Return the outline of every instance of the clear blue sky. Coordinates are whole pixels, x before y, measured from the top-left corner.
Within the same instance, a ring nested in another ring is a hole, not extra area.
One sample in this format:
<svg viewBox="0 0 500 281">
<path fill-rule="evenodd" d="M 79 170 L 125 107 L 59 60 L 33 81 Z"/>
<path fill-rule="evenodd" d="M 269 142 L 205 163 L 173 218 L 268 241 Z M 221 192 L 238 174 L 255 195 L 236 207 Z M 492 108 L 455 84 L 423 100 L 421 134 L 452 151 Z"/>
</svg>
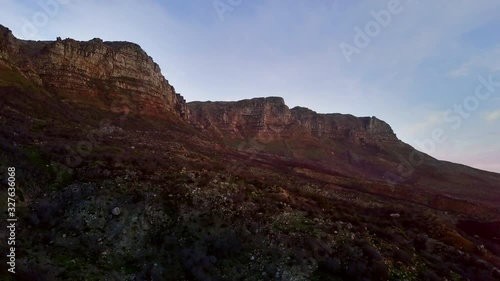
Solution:
<svg viewBox="0 0 500 281">
<path fill-rule="evenodd" d="M 500 0 L 461 1 L 427 0 L 362 0 L 358 1 L 328 0 L 307 1 L 303 0 L 230 0 L 152 1 L 112 0 L 108 1 L 86 0 L 55 0 L 25 1 L 1 0 L 0 23 L 11 28 L 17 37 L 28 39 L 54 39 L 58 36 L 86 40 L 99 37 L 105 40 L 133 41 L 141 45 L 161 67 L 164 75 L 187 100 L 235 100 L 260 96 L 282 96 L 290 107 L 301 105 L 323 113 L 332 112 L 349 113 L 359 116 L 376 116 L 388 122 L 402 140 L 440 159 L 449 160 L 500 173 L 500 84 L 493 81 L 500 81 Z M 430 140 L 437 129 L 446 137 L 446 141 L 422 147 L 424 140 Z M 495 87 L 481 86 L 482 100 L 475 96 L 475 89 L 481 85 L 478 75 L 488 80 L 489 74 Z M 59 3 L 45 10 L 39 3 Z M 37 31 L 28 28 L 26 21 L 32 22 Z M 360 39 L 368 35 L 369 43 Z"/>
</svg>

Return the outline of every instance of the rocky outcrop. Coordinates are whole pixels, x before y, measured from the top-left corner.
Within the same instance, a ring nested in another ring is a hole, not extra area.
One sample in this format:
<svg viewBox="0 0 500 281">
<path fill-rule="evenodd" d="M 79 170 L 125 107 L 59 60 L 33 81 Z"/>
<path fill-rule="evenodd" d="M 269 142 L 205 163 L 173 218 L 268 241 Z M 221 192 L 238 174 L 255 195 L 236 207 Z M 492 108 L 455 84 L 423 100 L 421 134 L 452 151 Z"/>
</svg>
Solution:
<svg viewBox="0 0 500 281">
<path fill-rule="evenodd" d="M 9 55 L 7 55 L 13 51 L 12 49 L 15 45 L 15 38 L 12 34 L 12 33 L 9 29 L 4 27 L 0 24 L 0 60 L 7 60 L 9 59 Z"/>
<path fill-rule="evenodd" d="M 319 114 L 309 109 L 298 107 L 290 109 L 280 97 L 257 98 L 235 102 L 194 102 L 187 105 L 184 99 L 164 77 L 158 65 L 137 44 L 126 42 L 105 42 L 98 38 L 85 42 L 69 39 L 50 41 L 27 41 L 16 39 L 10 30 L 0 25 L 0 60 L 3 64 L 16 69 L 40 87 L 58 95 L 67 102 L 84 106 L 90 106 L 115 111 L 127 110 L 137 114 L 164 118 L 175 115 L 187 120 L 200 129 L 223 137 L 238 138 L 255 137 L 259 138 L 309 135 L 314 137 L 362 142 L 398 141 L 391 128 L 384 122 L 374 117 L 357 118 L 351 115 L 333 114 Z"/>
<path fill-rule="evenodd" d="M 7 28 L 0 26 L 0 59 L 7 60 L 33 81 L 46 89 L 52 90 L 56 92 L 68 101 L 81 104 L 121 110 L 125 107 L 132 112 L 143 115 L 162 117 L 172 113 L 187 119 L 189 115 L 184 99 L 175 90 L 163 76 L 159 67 L 137 44 L 126 42 L 105 42 L 98 38 L 85 42 L 70 39 L 51 41 L 26 41 L 16 39 Z"/>
<path fill-rule="evenodd" d="M 282 98 L 274 97 L 267 98 L 246 100 L 235 102 L 192 102 L 188 104 L 192 116 L 191 121 L 195 126 L 203 130 L 208 130 L 220 135 L 236 137 L 283 133 L 285 126 L 291 122 L 292 118 L 291 112 L 284 102 Z"/>
<path fill-rule="evenodd" d="M 358 142 L 399 142 L 396 136 L 388 124 L 374 117 L 363 117 L 359 118 L 351 115 L 335 114 L 319 114 L 306 108 L 298 107 L 289 109 L 282 98 L 276 97 L 258 98 L 233 102 L 195 102 L 187 103 L 191 113 L 191 120 L 194 125 L 203 130 L 211 131 L 223 137 L 238 138 L 250 137 L 263 138 L 270 136 L 279 136 L 284 137 L 294 135 L 308 135 L 323 138 L 347 140 Z"/>
</svg>

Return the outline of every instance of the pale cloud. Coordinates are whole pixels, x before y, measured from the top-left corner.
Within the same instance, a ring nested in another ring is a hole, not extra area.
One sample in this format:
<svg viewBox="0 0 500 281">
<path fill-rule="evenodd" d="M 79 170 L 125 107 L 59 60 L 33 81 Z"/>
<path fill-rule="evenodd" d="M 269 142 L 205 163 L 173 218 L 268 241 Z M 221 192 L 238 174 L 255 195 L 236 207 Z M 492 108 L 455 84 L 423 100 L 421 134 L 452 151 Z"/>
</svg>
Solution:
<svg viewBox="0 0 500 281">
<path fill-rule="evenodd" d="M 467 61 L 458 67 L 448 72 L 448 77 L 459 77 L 468 76 L 472 74 L 475 69 L 482 68 L 489 72 L 500 71 L 500 63 L 497 58 L 500 56 L 500 46 L 487 52 L 482 53 L 481 55 L 477 55 L 472 57 Z"/>
<path fill-rule="evenodd" d="M 484 119 L 490 122 L 494 122 L 495 121 L 500 120 L 500 109 L 498 110 L 489 112 L 485 112 L 483 115 Z"/>
<path fill-rule="evenodd" d="M 448 76 L 451 77 L 462 77 L 467 76 L 470 74 L 470 70 L 469 69 L 466 65 L 463 65 L 458 68 L 450 71 L 449 73 L 448 71 Z"/>
<path fill-rule="evenodd" d="M 500 7 L 499 1 L 483 1 L 482 6 L 475 2 L 462 1 L 461 3 L 443 1 L 438 3 L 420 1 L 406 4 L 400 16 L 394 18 L 390 25 L 385 29 L 381 35 L 373 40 L 372 44 L 362 51 L 363 64 L 377 63 L 376 66 L 406 66 L 410 68 L 421 63 L 423 59 L 440 54 L 442 52 L 448 52 L 451 47 L 458 39 L 460 35 L 479 26 L 497 16 L 491 13 L 490 9 L 494 7 Z M 380 5 L 369 5 L 375 10 L 382 8 L 387 1 L 375 1 Z M 387 48 L 387 44 L 376 44 L 381 41 L 390 42 L 391 47 Z M 374 54 L 371 61 L 367 61 L 368 54 Z M 363 26 L 364 22 L 360 21 L 356 25 Z M 366 9 L 367 16 L 370 10 Z"/>
<path fill-rule="evenodd" d="M 406 135 L 414 137 L 420 135 L 424 135 L 433 130 L 440 127 L 445 123 L 443 117 L 444 112 L 440 111 L 436 111 L 428 114 L 426 119 L 422 121 L 411 124 L 405 128 L 404 127 L 404 132 Z"/>
<path fill-rule="evenodd" d="M 477 146 L 467 145 L 468 146 L 463 146 L 450 150 L 451 153 L 444 155 L 443 153 L 442 157 L 437 157 L 439 158 L 458 163 L 466 163 L 471 166 L 476 168 L 494 172 L 500 172 L 500 163 L 498 162 L 498 158 L 500 155 L 500 145 L 495 145 L 489 146 L 482 149 L 477 149 Z"/>
</svg>

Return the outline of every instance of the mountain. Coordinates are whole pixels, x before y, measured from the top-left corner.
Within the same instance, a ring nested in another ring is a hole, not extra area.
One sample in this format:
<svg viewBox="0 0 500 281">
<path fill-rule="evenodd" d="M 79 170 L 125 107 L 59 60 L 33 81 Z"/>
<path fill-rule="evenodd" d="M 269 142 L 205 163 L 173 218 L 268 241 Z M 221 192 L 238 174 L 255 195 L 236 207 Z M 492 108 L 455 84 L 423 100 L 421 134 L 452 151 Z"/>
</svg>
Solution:
<svg viewBox="0 0 500 281">
<path fill-rule="evenodd" d="M 479 202 L 493 206 L 500 206 L 500 178 L 498 174 L 486 172 L 464 166 L 437 160 L 419 151 L 398 139 L 390 126 L 385 122 L 374 117 L 358 117 L 340 114 L 319 114 L 306 108 L 298 107 L 289 109 L 281 97 L 270 97 L 231 102 L 188 102 L 192 124 L 202 131 L 226 142 L 241 144 L 241 140 L 252 139 L 262 152 L 283 156 L 300 161 L 314 161 L 314 165 L 328 170 L 335 175 L 355 176 L 366 179 L 384 181 L 392 186 L 435 192 L 463 200 Z"/>
<path fill-rule="evenodd" d="M 3 66 L 18 71 L 33 83 L 57 94 L 63 99 L 69 103 L 114 110 L 124 106 L 134 113 L 158 117 L 166 117 L 168 113 L 183 116 L 187 113 L 184 100 L 162 75 L 159 66 L 136 44 L 125 42 L 104 42 L 98 38 L 85 42 L 80 42 L 70 39 L 51 41 L 25 41 L 16 39 L 6 27 L 0 27 L 1 52 L 0 57 L 4 61 Z"/>
<path fill-rule="evenodd" d="M 289 108 L 281 97 L 256 98 L 232 102 L 187 102 L 161 74 L 160 68 L 137 44 L 125 42 L 105 42 L 98 38 L 85 42 L 58 38 L 54 41 L 26 41 L 15 38 L 9 29 L 0 25 L 0 170 L 16 167 L 16 246 L 13 252 L 5 243 L 0 248 L 9 253 L 14 252 L 17 275 L 5 275 L 6 280 L 400 280 L 498 280 L 500 276 L 500 175 L 434 159 L 401 141 L 387 123 L 375 117 L 358 117 L 340 114 L 320 114 L 303 107 Z M 7 187 L 8 177 L 2 172 L 0 180 Z M 2 274 L 13 266 L 2 263 Z M 1 232 L 4 242 L 10 233 Z"/>
<path fill-rule="evenodd" d="M 378 141 L 395 142 L 399 141 L 388 124 L 374 117 L 370 118 L 358 118 L 351 115 L 331 114 L 319 114 L 306 108 L 297 107 L 290 110 L 281 97 L 269 97 L 267 98 L 258 98 L 236 102 L 192 102 L 187 105 L 193 114 L 193 123 L 200 128 L 210 131 L 214 131 L 220 135 L 228 135 L 233 138 L 255 137 L 260 139 L 304 135 L 312 137 L 339 140 L 349 140 L 357 144 L 365 142 L 374 144 Z"/>
</svg>

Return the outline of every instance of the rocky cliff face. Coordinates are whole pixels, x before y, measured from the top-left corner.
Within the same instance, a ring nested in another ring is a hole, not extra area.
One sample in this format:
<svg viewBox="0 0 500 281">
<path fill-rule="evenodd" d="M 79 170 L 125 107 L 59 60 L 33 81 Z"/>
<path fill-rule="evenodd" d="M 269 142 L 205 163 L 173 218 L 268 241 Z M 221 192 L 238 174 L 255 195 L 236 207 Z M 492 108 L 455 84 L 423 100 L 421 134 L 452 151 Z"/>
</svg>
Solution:
<svg viewBox="0 0 500 281">
<path fill-rule="evenodd" d="M 158 65 L 137 44 L 126 42 L 104 42 L 98 38 L 85 42 L 70 39 L 51 41 L 26 41 L 15 38 L 10 30 L 0 25 L 0 62 L 5 67 L 14 68 L 35 83 L 60 97 L 70 103 L 116 111 L 128 110 L 134 113 L 162 118 L 174 114 L 188 121 L 200 129 L 212 132 L 220 136 L 235 138 L 254 137 L 258 138 L 306 135 L 323 138 L 348 140 L 356 142 L 398 141 L 392 130 L 385 122 L 373 117 L 358 118 L 351 115 L 333 114 L 320 114 L 305 108 L 298 107 L 291 109 L 286 105 L 283 99 L 278 97 L 260 98 L 235 102 L 194 102 L 187 105 L 184 99 L 163 76 Z"/>
<path fill-rule="evenodd" d="M 219 136 L 234 138 L 242 138 L 250 136 L 258 138 L 265 138 L 271 136 L 285 137 L 295 135 L 308 135 L 317 137 L 341 140 L 350 140 L 356 142 L 377 142 L 381 141 L 392 142 L 399 141 L 388 124 L 374 117 L 365 117 L 359 118 L 351 115 L 335 114 L 319 114 L 306 108 L 298 107 L 290 109 L 280 97 L 269 97 L 233 102 L 196 102 L 188 103 L 193 122 L 199 129 L 216 132 Z"/>
<path fill-rule="evenodd" d="M 132 112 L 143 115 L 162 117 L 169 113 L 173 113 L 186 119 L 190 116 L 186 107 L 184 99 L 174 89 L 163 76 L 158 65 L 136 44 L 125 42 L 104 42 L 97 38 L 87 42 L 81 42 L 70 39 L 51 41 L 29 41 L 19 40 L 14 37 L 9 29 L 0 26 L 0 59 L 9 62 L 10 66 L 19 70 L 37 84 L 47 89 L 53 90 L 70 102 L 85 104 L 115 110 L 121 110 L 125 107 Z"/>
</svg>

